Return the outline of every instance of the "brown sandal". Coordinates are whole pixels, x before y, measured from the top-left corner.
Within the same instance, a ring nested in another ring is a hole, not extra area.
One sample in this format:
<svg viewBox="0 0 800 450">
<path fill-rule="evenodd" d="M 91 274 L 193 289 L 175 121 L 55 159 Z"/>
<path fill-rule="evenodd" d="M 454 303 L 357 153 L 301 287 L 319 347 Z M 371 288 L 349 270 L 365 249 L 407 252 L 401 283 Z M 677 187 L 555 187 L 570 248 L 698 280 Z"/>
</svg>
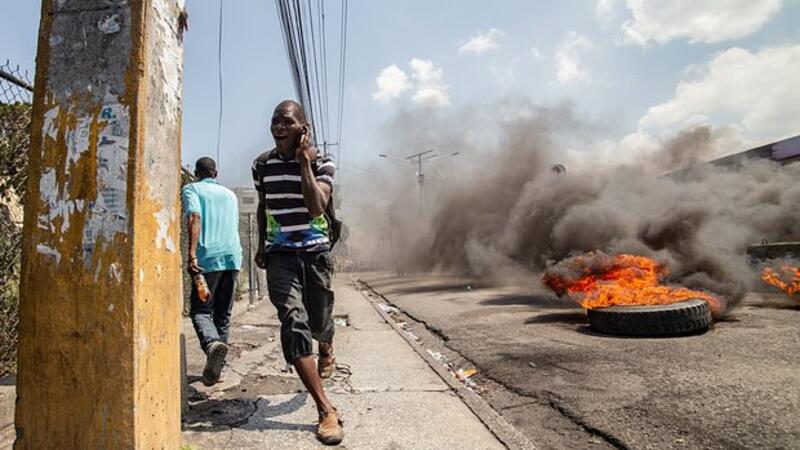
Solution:
<svg viewBox="0 0 800 450">
<path fill-rule="evenodd" d="M 319 421 L 317 433 L 317 437 L 324 445 L 337 445 L 341 443 L 344 438 L 343 424 L 340 413 L 334 407 L 332 411 L 319 411 Z"/>
</svg>

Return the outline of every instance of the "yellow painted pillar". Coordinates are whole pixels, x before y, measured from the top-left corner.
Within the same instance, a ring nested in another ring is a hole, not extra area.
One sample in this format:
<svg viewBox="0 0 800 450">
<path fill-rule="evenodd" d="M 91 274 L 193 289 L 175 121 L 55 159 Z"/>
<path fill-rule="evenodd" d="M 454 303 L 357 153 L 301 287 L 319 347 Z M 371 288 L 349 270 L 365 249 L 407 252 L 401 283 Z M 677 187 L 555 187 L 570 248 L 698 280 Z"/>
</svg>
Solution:
<svg viewBox="0 0 800 450">
<path fill-rule="evenodd" d="M 25 214 L 20 312 L 15 449 L 175 449 L 180 447 L 180 388 L 179 339 L 181 300 L 179 237 L 179 193 L 182 51 L 181 29 L 178 18 L 184 0 L 44 0 L 39 34 L 28 189 Z"/>
</svg>

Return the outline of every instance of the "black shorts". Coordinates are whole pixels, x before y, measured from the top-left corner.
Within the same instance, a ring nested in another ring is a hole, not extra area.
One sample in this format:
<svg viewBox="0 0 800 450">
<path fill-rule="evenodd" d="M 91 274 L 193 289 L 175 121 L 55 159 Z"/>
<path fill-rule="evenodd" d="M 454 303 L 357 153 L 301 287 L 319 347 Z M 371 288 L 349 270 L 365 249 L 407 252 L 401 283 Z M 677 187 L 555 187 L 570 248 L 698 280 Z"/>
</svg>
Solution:
<svg viewBox="0 0 800 450">
<path fill-rule="evenodd" d="M 291 364 L 299 357 L 312 354 L 313 350 L 312 338 L 320 342 L 331 343 L 334 335 L 334 325 L 332 319 L 332 314 L 334 303 L 334 295 L 331 285 L 333 273 L 333 262 L 329 251 L 311 252 L 274 251 L 267 253 L 266 262 L 268 290 L 270 299 L 277 309 L 279 319 L 281 323 L 281 341 L 283 353 L 287 362 Z"/>
</svg>

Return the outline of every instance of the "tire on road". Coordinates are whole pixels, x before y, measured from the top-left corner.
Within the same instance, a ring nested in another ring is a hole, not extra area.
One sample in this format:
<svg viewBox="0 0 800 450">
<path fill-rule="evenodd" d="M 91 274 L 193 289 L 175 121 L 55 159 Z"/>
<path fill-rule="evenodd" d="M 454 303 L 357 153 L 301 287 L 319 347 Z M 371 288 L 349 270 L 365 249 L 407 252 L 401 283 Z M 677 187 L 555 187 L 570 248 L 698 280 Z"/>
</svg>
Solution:
<svg viewBox="0 0 800 450">
<path fill-rule="evenodd" d="M 591 309 L 587 311 L 588 320 L 592 328 L 601 333 L 626 336 L 673 336 L 699 333 L 707 330 L 712 322 L 712 317 L 707 302 L 697 299 L 693 299 L 668 305 L 617 306 L 595 309 Z"/>
</svg>

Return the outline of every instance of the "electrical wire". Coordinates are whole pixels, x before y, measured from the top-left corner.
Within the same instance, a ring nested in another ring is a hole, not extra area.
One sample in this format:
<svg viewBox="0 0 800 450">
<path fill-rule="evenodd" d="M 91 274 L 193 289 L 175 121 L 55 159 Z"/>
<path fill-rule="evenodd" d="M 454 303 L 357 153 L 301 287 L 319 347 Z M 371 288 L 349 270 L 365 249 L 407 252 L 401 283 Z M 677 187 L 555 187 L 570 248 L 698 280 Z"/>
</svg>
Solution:
<svg viewBox="0 0 800 450">
<path fill-rule="evenodd" d="M 341 26 L 340 37 L 339 95 L 338 102 L 339 108 L 337 122 L 337 160 L 341 164 L 342 134 L 342 130 L 344 107 L 344 98 L 346 70 L 347 31 L 348 15 L 348 0 L 342 0 Z"/>
<path fill-rule="evenodd" d="M 299 40 L 300 60 L 302 63 L 302 71 L 304 79 L 305 95 L 306 103 L 304 107 L 309 116 L 312 118 L 311 125 L 313 142 L 316 144 L 316 139 L 318 135 L 316 131 L 316 121 L 312 119 L 315 117 L 315 109 L 313 103 L 313 98 L 311 92 L 311 85 L 310 80 L 311 76 L 309 70 L 306 37 L 306 25 L 305 27 L 299 1 L 295 1 L 295 12 L 300 32 L 298 35 Z"/>
<path fill-rule="evenodd" d="M 320 15 L 320 19 L 322 30 L 321 34 L 322 38 L 322 63 L 323 67 L 322 71 L 324 80 L 323 81 L 324 110 L 326 127 L 330 125 L 329 102 L 328 68 L 327 67 L 327 41 L 326 36 L 327 32 L 325 20 L 325 8 L 323 0 L 317 0 L 318 4 L 318 11 Z M 324 150 L 327 152 L 327 145 Z M 326 129 L 326 135 L 329 130 Z"/>
<path fill-rule="evenodd" d="M 326 127 L 323 115 L 324 108 L 323 105 L 323 98 L 320 80 L 320 60 L 317 54 L 317 49 L 319 41 L 315 31 L 314 20 L 314 16 L 311 5 L 311 0 L 307 0 L 308 18 L 308 22 L 311 35 L 313 72 L 311 73 L 313 81 L 313 86 L 317 95 L 313 95 L 312 89 L 312 98 L 315 97 L 317 105 L 316 123 L 318 123 L 321 133 L 322 143 L 327 142 Z"/>
<path fill-rule="evenodd" d="M 221 157 L 221 135 L 223 119 L 223 89 L 222 66 L 222 49 L 223 27 L 223 6 L 224 0 L 220 0 L 218 34 L 218 71 L 219 93 L 218 122 L 217 139 L 216 158 L 217 170 L 219 170 L 221 166 L 220 155 Z"/>
<path fill-rule="evenodd" d="M 306 0 L 305 5 L 301 6 L 302 0 L 275 0 L 275 4 L 291 76 L 299 103 L 303 106 L 311 123 L 313 137 L 316 144 L 322 143 L 326 154 L 328 145 L 334 145 L 330 142 L 333 127 L 331 125 L 327 56 L 328 52 L 326 18 L 324 0 Z M 344 94 L 346 71 L 347 20 L 348 0 L 342 0 L 342 19 L 340 31 L 338 96 L 336 130 L 339 148 L 336 153 L 340 158 L 341 151 L 342 117 L 344 109 Z"/>
<path fill-rule="evenodd" d="M 311 89 L 311 77 L 309 71 L 307 42 L 306 37 L 308 33 L 308 25 L 304 22 L 299 0 L 290 1 L 286 0 L 276 0 L 282 28 L 284 33 L 287 55 L 299 103 L 303 106 L 311 120 L 312 135 L 315 141 L 317 137 L 316 128 L 315 111 Z"/>
</svg>

